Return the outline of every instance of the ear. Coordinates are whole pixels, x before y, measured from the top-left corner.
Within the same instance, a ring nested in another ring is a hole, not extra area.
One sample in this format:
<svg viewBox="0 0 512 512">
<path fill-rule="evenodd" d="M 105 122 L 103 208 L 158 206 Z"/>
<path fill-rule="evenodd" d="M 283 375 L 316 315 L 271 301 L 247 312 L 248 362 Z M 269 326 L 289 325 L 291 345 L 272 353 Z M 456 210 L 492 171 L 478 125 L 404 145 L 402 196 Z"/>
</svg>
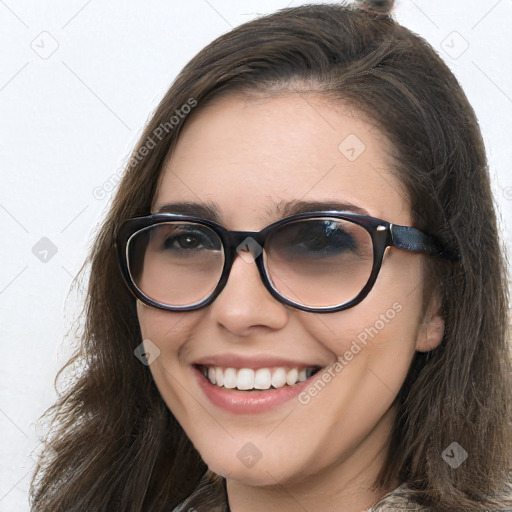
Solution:
<svg viewBox="0 0 512 512">
<path fill-rule="evenodd" d="M 438 346 L 441 343 L 444 333 L 445 324 L 444 319 L 441 314 L 441 301 L 438 293 L 433 295 L 423 319 L 419 326 L 416 346 L 416 350 L 420 352 L 427 352 L 432 350 Z"/>
</svg>

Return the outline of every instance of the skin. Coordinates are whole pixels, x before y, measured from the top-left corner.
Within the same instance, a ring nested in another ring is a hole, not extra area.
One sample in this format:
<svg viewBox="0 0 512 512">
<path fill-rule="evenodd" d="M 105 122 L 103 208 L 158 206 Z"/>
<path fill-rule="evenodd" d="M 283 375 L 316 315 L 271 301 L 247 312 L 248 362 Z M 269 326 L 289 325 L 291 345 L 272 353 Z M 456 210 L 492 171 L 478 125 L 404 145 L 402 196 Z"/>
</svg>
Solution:
<svg viewBox="0 0 512 512">
<path fill-rule="evenodd" d="M 161 311 L 138 303 L 138 313 L 143 339 L 151 339 L 161 352 L 149 367 L 162 396 L 211 470 L 225 477 L 232 512 L 281 511 L 364 511 L 391 489 L 371 489 L 372 483 L 382 466 L 394 418 L 393 401 L 403 382 L 415 352 L 431 350 L 440 343 L 444 325 L 435 300 L 425 309 L 422 303 L 422 256 L 395 248 L 387 251 L 382 268 L 373 290 L 359 305 L 344 311 L 320 315 L 296 310 L 275 300 L 262 285 L 255 265 L 237 257 L 225 289 L 211 305 L 199 311 L 179 313 Z M 231 230 L 259 230 L 282 217 L 273 202 L 297 200 L 344 200 L 365 209 L 368 214 L 400 225 L 412 225 L 410 207 L 401 185 L 390 171 L 392 163 L 385 149 L 391 143 L 355 111 L 313 93 L 295 94 L 289 93 L 263 97 L 232 94 L 214 101 L 187 121 L 175 151 L 165 164 L 152 209 L 153 213 L 164 204 L 179 201 L 209 201 L 217 203 L 222 225 Z M 244 355 L 271 354 L 280 357 L 291 357 L 327 367 L 348 350 L 358 335 L 377 321 L 397 302 L 402 308 L 322 390 L 304 406 L 294 399 L 266 413 L 237 415 L 214 406 L 202 393 L 191 370 L 191 363 L 207 356 L 228 353 Z M 337 148 L 349 134 L 355 134 L 367 148 L 352 162 Z M 249 441 L 261 452 L 261 459 L 249 469 L 236 454 Z"/>
</svg>

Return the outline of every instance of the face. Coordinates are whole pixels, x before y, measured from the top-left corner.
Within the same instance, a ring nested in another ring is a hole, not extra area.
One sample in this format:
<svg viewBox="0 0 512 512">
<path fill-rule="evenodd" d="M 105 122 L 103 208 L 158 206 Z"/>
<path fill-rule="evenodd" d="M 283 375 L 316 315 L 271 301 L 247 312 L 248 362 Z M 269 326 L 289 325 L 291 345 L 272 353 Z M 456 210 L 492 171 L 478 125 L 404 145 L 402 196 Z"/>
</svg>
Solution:
<svg viewBox="0 0 512 512">
<path fill-rule="evenodd" d="M 441 341 L 443 323 L 435 309 L 422 307 L 422 255 L 388 247 L 378 279 L 369 295 L 353 308 L 334 313 L 318 314 L 302 311 L 280 303 L 263 286 L 254 261 L 236 257 L 226 287 L 211 305 L 193 312 L 166 312 L 137 303 L 143 339 L 150 340 L 161 351 L 149 368 L 163 398 L 211 470 L 237 482 L 254 486 L 295 484 L 327 474 L 346 480 L 382 463 L 394 417 L 393 402 L 405 378 L 415 351 L 428 351 Z M 259 230 L 282 217 L 283 207 L 297 200 L 352 204 L 371 215 L 400 225 L 411 225 L 411 213 L 403 188 L 392 173 L 386 150 L 390 142 L 354 111 L 312 94 L 259 98 L 236 95 L 226 96 L 196 113 L 185 126 L 173 155 L 166 162 L 152 208 L 153 213 L 172 203 L 207 203 L 215 205 L 220 223 L 229 230 Z M 294 368 L 303 376 L 306 368 L 320 369 L 317 373 L 298 383 L 259 391 L 241 391 L 210 383 L 200 369 L 217 366 L 224 380 L 229 380 L 227 368 L 252 370 L 264 380 L 268 374 L 282 380 L 282 369 L 293 384 Z"/>
</svg>

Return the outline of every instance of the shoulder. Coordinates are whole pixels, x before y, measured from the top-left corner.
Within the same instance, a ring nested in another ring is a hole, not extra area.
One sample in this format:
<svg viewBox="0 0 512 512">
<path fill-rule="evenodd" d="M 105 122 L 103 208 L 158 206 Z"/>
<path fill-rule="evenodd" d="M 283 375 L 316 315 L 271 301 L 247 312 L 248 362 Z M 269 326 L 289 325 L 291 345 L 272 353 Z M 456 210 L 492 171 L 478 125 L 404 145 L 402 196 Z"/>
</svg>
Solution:
<svg viewBox="0 0 512 512">
<path fill-rule="evenodd" d="M 385 496 L 369 509 L 365 512 L 407 511 L 426 512 L 429 510 L 428 509 L 419 505 L 414 503 L 411 499 L 411 492 L 407 484 L 403 483 L 395 489 L 387 494 Z"/>
<path fill-rule="evenodd" d="M 405 482 L 394 490 L 387 494 L 378 502 L 365 512 L 395 512 L 399 511 L 408 512 L 431 512 L 433 509 L 419 505 L 413 498 L 414 493 Z M 484 511 L 486 512 L 512 512 L 512 481 L 503 492 L 502 494 L 494 497 L 498 508 Z"/>
<path fill-rule="evenodd" d="M 194 491 L 189 497 L 170 512 L 228 512 L 228 504 L 225 484 L 225 480 L 212 472 L 207 471 Z M 406 483 L 403 483 L 380 499 L 375 505 L 364 512 L 431 512 L 433 509 L 426 507 L 420 505 L 413 500 L 414 491 L 411 490 Z M 512 512 L 512 481 L 501 495 L 495 497 L 498 508 L 484 512 Z"/>
<path fill-rule="evenodd" d="M 207 471 L 194 491 L 188 498 L 177 507 L 172 510 L 172 512 L 225 512 L 228 510 L 226 493 L 224 479 L 218 477 L 212 473 Z M 380 501 L 365 512 L 408 511 L 424 512 L 428 510 L 412 503 L 410 496 L 410 491 L 406 484 L 403 484 L 383 497 Z"/>
</svg>

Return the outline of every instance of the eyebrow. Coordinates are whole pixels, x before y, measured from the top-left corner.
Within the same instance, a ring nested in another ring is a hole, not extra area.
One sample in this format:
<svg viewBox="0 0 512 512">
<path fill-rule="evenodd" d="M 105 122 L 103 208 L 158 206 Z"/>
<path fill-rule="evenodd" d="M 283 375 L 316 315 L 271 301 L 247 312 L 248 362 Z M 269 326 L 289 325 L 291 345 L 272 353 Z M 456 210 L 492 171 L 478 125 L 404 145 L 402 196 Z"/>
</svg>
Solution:
<svg viewBox="0 0 512 512">
<path fill-rule="evenodd" d="M 370 215 L 368 211 L 363 208 L 349 202 L 334 200 L 313 201 L 293 200 L 289 201 L 273 202 L 273 207 L 268 208 L 266 212 L 269 217 L 273 217 L 276 213 L 282 218 L 301 213 L 307 213 L 317 211 L 328 211 L 332 210 L 346 212 L 351 212 L 366 215 Z M 170 203 L 159 206 L 155 213 L 170 213 L 195 216 L 207 219 L 220 224 L 222 223 L 219 205 L 214 202 L 198 202 L 185 201 L 181 202 Z"/>
<path fill-rule="evenodd" d="M 317 211 L 327 211 L 331 210 L 347 212 L 348 211 L 365 215 L 369 215 L 369 212 L 363 208 L 346 201 L 331 200 L 317 201 L 309 201 L 295 200 L 297 201 L 285 202 L 283 201 L 275 205 L 278 212 L 284 217 L 296 214 Z"/>
<path fill-rule="evenodd" d="M 195 216 L 207 219 L 219 223 L 221 221 L 219 213 L 218 214 L 219 209 L 216 203 L 210 202 L 177 202 L 162 205 L 157 209 L 155 213 L 170 213 Z"/>
</svg>

